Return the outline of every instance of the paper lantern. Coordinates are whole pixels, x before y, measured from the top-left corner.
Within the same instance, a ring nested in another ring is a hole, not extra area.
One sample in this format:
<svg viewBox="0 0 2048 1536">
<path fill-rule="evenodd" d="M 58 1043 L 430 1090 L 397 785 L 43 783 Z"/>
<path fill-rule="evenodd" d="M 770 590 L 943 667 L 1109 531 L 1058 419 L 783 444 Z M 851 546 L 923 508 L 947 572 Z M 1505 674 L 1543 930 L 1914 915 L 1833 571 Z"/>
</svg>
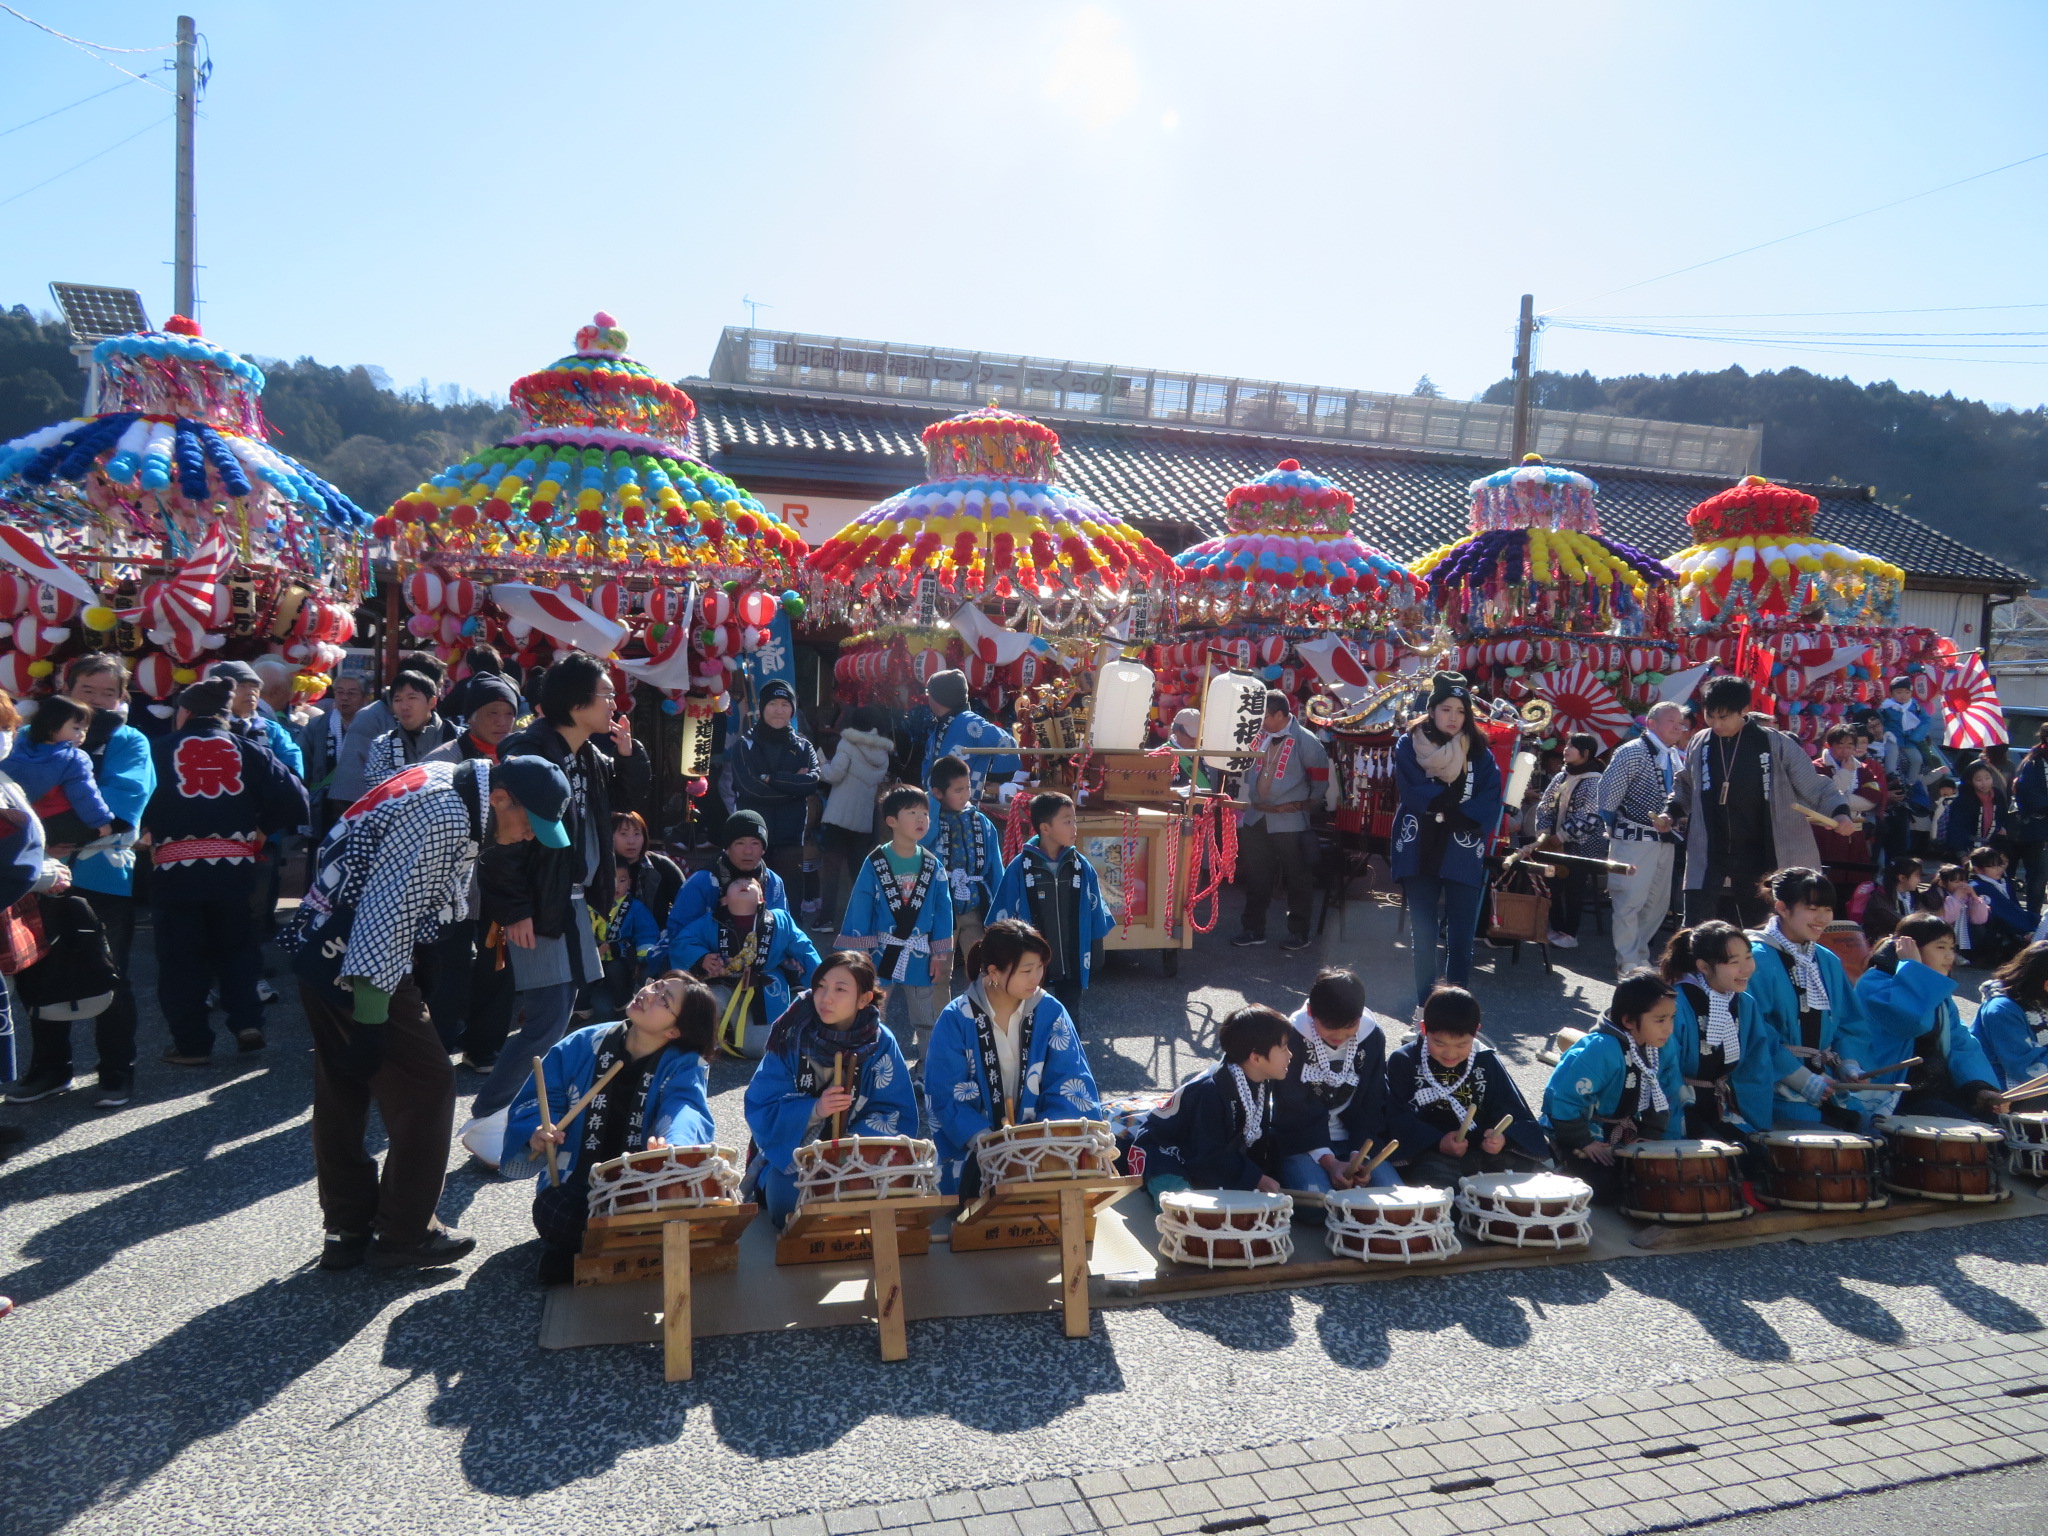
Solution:
<svg viewBox="0 0 2048 1536">
<path fill-rule="evenodd" d="M 31 589 L 34 584 L 27 578 L 12 571 L 0 571 L 0 620 L 11 620 L 27 610 L 31 600 Z"/>
<path fill-rule="evenodd" d="M 724 625 L 732 615 L 734 606 L 731 596 L 721 590 L 713 589 L 705 593 L 701 607 L 703 622 L 712 626 Z"/>
<path fill-rule="evenodd" d="M 775 599 L 769 593 L 758 588 L 754 588 L 744 592 L 738 603 L 739 616 L 744 624 L 758 628 L 767 626 L 772 622 L 776 607 Z"/>
<path fill-rule="evenodd" d="M 135 665 L 134 676 L 137 686 L 153 700 L 160 701 L 168 699 L 177 686 L 174 674 L 177 667 L 170 657 L 161 653 L 152 653 L 140 659 Z"/>
<path fill-rule="evenodd" d="M 617 580 L 606 580 L 593 585 L 586 604 L 606 619 L 617 622 L 626 610 L 626 591 Z"/>
<path fill-rule="evenodd" d="M 465 618 L 476 614 L 482 603 L 482 592 L 477 583 L 465 577 L 457 577 L 446 582 L 443 597 L 443 607 L 446 612 L 460 618 Z"/>
<path fill-rule="evenodd" d="M 430 569 L 422 569 L 414 573 L 407 579 L 405 593 L 408 606 L 417 614 L 435 614 L 441 609 L 445 593 L 445 580 L 440 574 Z"/>
<path fill-rule="evenodd" d="M 1287 647 L 1285 639 L 1276 635 L 1266 635 L 1258 641 L 1257 654 L 1262 664 L 1270 666 L 1279 663 L 1286 653 Z"/>
<path fill-rule="evenodd" d="M 32 664 L 31 658 L 19 651 L 10 651 L 0 656 L 0 688 L 18 700 L 26 695 L 33 687 L 34 679 L 29 669 Z"/>
<path fill-rule="evenodd" d="M 83 605 L 74 593 L 42 583 L 36 583 L 32 596 L 34 612 L 41 618 L 53 624 L 66 624 L 78 615 Z"/>
</svg>

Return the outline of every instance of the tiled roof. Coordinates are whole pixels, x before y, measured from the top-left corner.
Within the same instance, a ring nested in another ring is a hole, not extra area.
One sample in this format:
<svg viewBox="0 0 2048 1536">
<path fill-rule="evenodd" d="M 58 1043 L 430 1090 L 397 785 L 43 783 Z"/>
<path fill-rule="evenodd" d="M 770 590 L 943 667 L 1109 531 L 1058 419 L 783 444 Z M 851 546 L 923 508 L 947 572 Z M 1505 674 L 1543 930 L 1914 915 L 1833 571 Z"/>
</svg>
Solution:
<svg viewBox="0 0 2048 1536">
<path fill-rule="evenodd" d="M 1222 531 L 1224 493 L 1291 456 L 1352 492 L 1358 507 L 1353 526 L 1362 539 L 1405 561 L 1466 533 L 1470 480 L 1502 466 L 1479 457 L 1047 415 L 1062 436 L 1061 481 L 1175 549 Z M 877 499 L 923 479 L 922 429 L 945 413 L 928 405 L 868 400 L 687 380 L 685 386 L 698 403 L 697 441 L 719 468 L 745 484 L 750 475 L 824 479 L 875 489 Z M 1824 538 L 1878 555 L 1927 584 L 1962 582 L 2025 589 L 2034 579 L 1867 495 L 1861 487 L 1803 485 L 1821 504 L 1817 528 Z M 1578 464 L 1599 483 L 1601 524 L 1610 535 L 1661 558 L 1689 543 L 1685 513 L 1726 484 L 1726 480 L 1668 472 Z"/>
</svg>

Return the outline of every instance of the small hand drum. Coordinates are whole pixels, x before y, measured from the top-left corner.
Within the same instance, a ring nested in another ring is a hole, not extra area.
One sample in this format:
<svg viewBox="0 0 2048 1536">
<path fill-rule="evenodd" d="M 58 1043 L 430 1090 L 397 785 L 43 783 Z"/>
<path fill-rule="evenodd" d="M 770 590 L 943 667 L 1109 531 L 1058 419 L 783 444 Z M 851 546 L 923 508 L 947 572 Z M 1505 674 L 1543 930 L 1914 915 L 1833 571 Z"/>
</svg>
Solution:
<svg viewBox="0 0 2048 1536">
<path fill-rule="evenodd" d="M 1889 1198 L 1882 1189 L 1883 1140 L 1840 1130 L 1787 1128 L 1769 1131 L 1761 1140 L 1767 1162 L 1762 1197 L 1773 1206 L 1819 1211 L 1873 1209 L 1887 1206 Z"/>
<path fill-rule="evenodd" d="M 1671 1224 L 1693 1224 L 1741 1219 L 1751 1212 L 1740 1196 L 1736 1162 L 1741 1149 L 1729 1143 L 1708 1140 L 1658 1140 L 1632 1142 L 1613 1148 L 1621 1181 L 1623 1213 L 1637 1218 Z"/>
<path fill-rule="evenodd" d="M 589 1181 L 589 1214 L 592 1218 L 644 1214 L 671 1208 L 696 1206 L 735 1199 L 742 1179 L 736 1149 L 714 1145 L 689 1145 L 645 1149 L 593 1165 Z"/>
<path fill-rule="evenodd" d="M 1040 1182 L 1116 1175 L 1116 1141 L 1108 1121 L 1075 1119 L 1031 1122 L 987 1130 L 977 1141 L 976 1148 L 984 1189 L 1007 1181 Z"/>
<path fill-rule="evenodd" d="M 1426 1187 L 1395 1186 L 1331 1191 L 1325 1199 L 1325 1236 L 1330 1253 L 1371 1263 L 1413 1264 L 1440 1260 L 1462 1252 L 1453 1223 L 1451 1194 L 1448 1190 Z"/>
<path fill-rule="evenodd" d="M 937 1194 L 939 1178 L 935 1143 L 905 1136 L 851 1136 L 799 1145 L 794 1154 L 799 1207 L 816 1202 L 864 1200 Z"/>
<path fill-rule="evenodd" d="M 1157 1226 L 1160 1253 L 1174 1261 L 1214 1268 L 1252 1268 L 1288 1262 L 1293 1256 L 1291 1197 L 1257 1191 L 1201 1191 L 1177 1190 L 1160 1193 Z"/>
<path fill-rule="evenodd" d="M 1593 1189 L 1585 1181 L 1554 1173 L 1473 1175 L 1462 1179 L 1456 1203 L 1461 1231 L 1484 1241 L 1512 1246 L 1560 1249 L 1590 1244 L 1589 1214 Z"/>
<path fill-rule="evenodd" d="M 1888 1150 L 1887 1189 L 1917 1198 L 1963 1203 L 1991 1203 L 2007 1198 L 1991 1163 L 1991 1149 L 2005 1139 L 1999 1130 L 1973 1121 L 1931 1116 L 1879 1116 L 1874 1127 L 1885 1137 Z"/>
</svg>

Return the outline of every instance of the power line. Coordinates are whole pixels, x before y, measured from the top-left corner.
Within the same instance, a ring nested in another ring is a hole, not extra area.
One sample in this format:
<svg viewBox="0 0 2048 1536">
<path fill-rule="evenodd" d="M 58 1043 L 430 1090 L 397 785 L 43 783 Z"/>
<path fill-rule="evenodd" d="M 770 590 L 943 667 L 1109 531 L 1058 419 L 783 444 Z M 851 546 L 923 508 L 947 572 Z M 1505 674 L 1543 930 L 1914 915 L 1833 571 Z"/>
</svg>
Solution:
<svg viewBox="0 0 2048 1536">
<path fill-rule="evenodd" d="M 1919 314 L 1964 313 L 2048 308 L 2048 302 L 2029 302 L 2014 304 L 1887 309 L 1790 312 L 1663 313 L 1610 316 L 1580 316 L 1581 320 L 1602 321 L 1788 318 L 1809 318 Z"/>
<path fill-rule="evenodd" d="M 1980 337 L 2048 337 L 2048 331 L 1961 332 L 1922 331 L 1918 332 L 1842 332 L 1811 330 L 1764 330 L 1749 328 L 1685 328 L 1682 332 L 1660 327 L 1636 327 L 1612 324 L 1557 321 L 1550 328 L 1604 333 L 1663 336 L 1682 335 L 1692 339 L 1715 339 L 1771 341 L 1785 340 L 1836 343 L 1844 345 L 1938 345 L 1959 344 L 1982 350 L 2010 350 L 2048 347 L 2048 342 L 1976 341 Z"/>
<path fill-rule="evenodd" d="M 1 138 L 31 126 L 122 89 L 130 82 L 125 80 L 104 90 L 0 131 Z"/>
<path fill-rule="evenodd" d="M 174 114 L 148 124 L 102 150 L 70 166 L 19 192 L 0 200 L 0 207 L 6 206 L 110 154 L 135 139 L 173 120 Z"/>
<path fill-rule="evenodd" d="M 101 55 L 107 53 L 130 55 L 163 51 L 165 45 L 140 48 L 121 48 L 90 42 L 60 31 L 32 18 L 0 0 L 0 10 L 33 27 L 62 41 L 117 72 L 170 94 L 168 90 L 157 82 L 126 69 Z"/>
<path fill-rule="evenodd" d="M 1642 328 L 1634 329 L 1576 325 L 1568 322 L 1554 322 L 1546 328 L 1655 337 L 1665 339 L 1713 342 L 1726 346 L 1816 354 L 1922 362 L 1937 361 L 1981 365 L 2048 367 L 2048 359 L 2020 359 L 2007 357 L 1949 356 L 1918 352 L 1876 351 L 1824 342 L 1803 342 L 1791 340 L 1752 340 L 1723 333 L 1699 333 Z"/>
<path fill-rule="evenodd" d="M 1643 280 L 1611 289 L 1587 299 L 1545 311 L 1549 315 L 1576 308 L 1581 303 L 1593 303 L 1616 294 L 1631 291 L 1835 227 L 1994 175 L 2048 158 L 2048 149 L 2012 162 L 1878 205 Z"/>
</svg>

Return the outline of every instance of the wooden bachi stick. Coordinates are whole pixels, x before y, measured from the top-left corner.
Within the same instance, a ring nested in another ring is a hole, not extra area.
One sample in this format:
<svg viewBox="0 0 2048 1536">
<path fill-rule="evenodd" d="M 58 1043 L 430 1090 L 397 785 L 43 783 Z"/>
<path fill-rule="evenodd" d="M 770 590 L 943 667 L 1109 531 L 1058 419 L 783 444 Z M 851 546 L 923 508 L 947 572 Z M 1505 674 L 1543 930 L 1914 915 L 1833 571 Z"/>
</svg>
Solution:
<svg viewBox="0 0 2048 1536">
<path fill-rule="evenodd" d="M 537 1055 L 533 1059 L 533 1072 L 536 1085 L 542 1131 L 552 1133 L 554 1128 L 545 1079 L 543 1058 Z M 558 1162 L 558 1150 L 550 1137 L 545 1152 L 551 1186 L 558 1187 L 561 1183 Z"/>
<path fill-rule="evenodd" d="M 597 1080 L 591 1087 L 556 1124 L 556 1129 L 565 1131 L 571 1123 L 575 1121 L 594 1099 L 623 1068 L 624 1062 L 615 1062 Z"/>
</svg>

